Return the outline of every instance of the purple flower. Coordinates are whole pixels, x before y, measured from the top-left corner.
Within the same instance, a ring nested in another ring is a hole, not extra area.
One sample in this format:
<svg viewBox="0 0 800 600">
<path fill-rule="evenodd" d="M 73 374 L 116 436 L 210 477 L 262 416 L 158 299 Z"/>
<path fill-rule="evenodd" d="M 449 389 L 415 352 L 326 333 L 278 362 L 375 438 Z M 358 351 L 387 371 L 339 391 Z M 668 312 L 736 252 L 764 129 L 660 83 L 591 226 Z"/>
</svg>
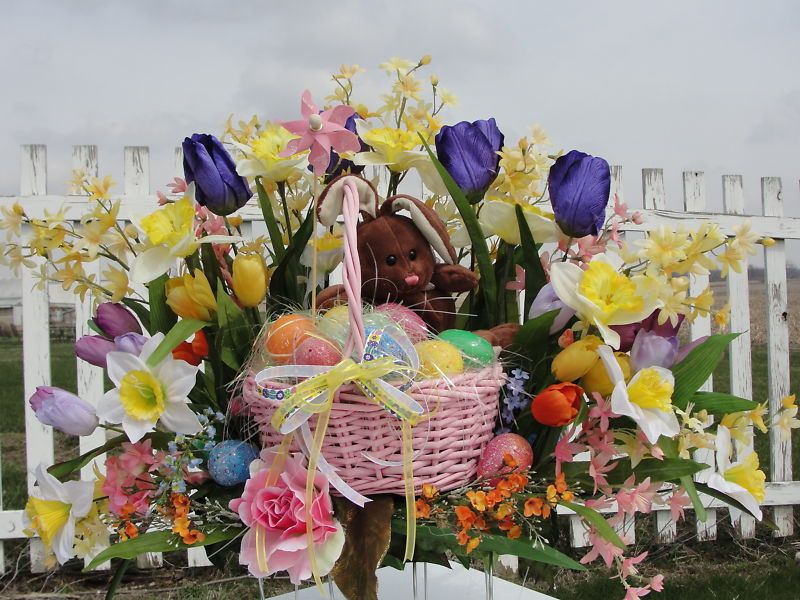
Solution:
<svg viewBox="0 0 800 600">
<path fill-rule="evenodd" d="M 637 322 L 635 323 L 620 325 L 613 325 L 609 327 L 620 336 L 620 344 L 618 350 L 622 352 L 628 352 L 631 348 L 637 334 L 642 328 L 642 322 Z"/>
<path fill-rule="evenodd" d="M 39 421 L 70 435 L 83 436 L 91 434 L 96 428 L 99 422 L 93 406 L 77 396 L 62 389 L 48 386 L 39 386 L 29 400 L 30 405 Z"/>
<path fill-rule="evenodd" d="M 141 352 L 143 346 L 149 339 L 139 333 L 130 332 L 116 337 L 114 340 L 114 351 L 125 352 L 138 356 Z"/>
<path fill-rule="evenodd" d="M 556 316 L 550 329 L 550 334 L 554 334 L 562 330 L 570 319 L 575 315 L 575 310 L 568 307 L 560 300 L 550 283 L 546 283 L 541 289 L 532 303 L 529 312 L 528 319 L 533 319 L 545 313 L 555 310 L 561 310 Z"/>
<path fill-rule="evenodd" d="M 656 333 L 642 329 L 637 333 L 631 349 L 631 364 L 633 371 L 637 372 L 642 369 L 655 366 L 669 368 L 673 365 L 678 351 L 678 339 L 674 336 L 664 337 Z"/>
<path fill-rule="evenodd" d="M 189 138 L 185 138 L 182 145 L 184 174 L 187 183 L 195 183 L 195 200 L 213 213 L 222 216 L 229 215 L 245 205 L 252 195 L 246 179 L 237 173 L 233 159 L 218 139 L 210 134 L 194 134 Z"/>
<path fill-rule="evenodd" d="M 690 352 L 707 340 L 709 336 L 701 336 L 701 337 L 680 348 L 674 360 L 674 364 L 678 364 L 686 358 Z"/>
<path fill-rule="evenodd" d="M 116 350 L 114 342 L 102 336 L 96 335 L 84 335 L 75 342 L 75 352 L 77 357 L 93 365 L 106 368 L 106 355 L 110 352 Z"/>
<path fill-rule="evenodd" d="M 355 165 L 351 160 L 343 159 L 340 156 L 332 147 L 330 153 L 331 156 L 329 164 L 326 170 L 326 183 L 345 173 L 359 174 L 366 168 L 362 165 Z M 356 120 L 362 118 L 356 113 L 348 118 L 344 125 L 345 129 L 357 135 L 357 131 Z M 369 146 L 359 138 L 362 152 L 369 150 Z M 310 164 L 308 170 L 312 170 Z"/>
<path fill-rule="evenodd" d="M 114 303 L 108 302 L 100 304 L 97 308 L 96 315 L 93 320 L 96 325 L 105 333 L 108 338 L 112 338 L 130 332 L 141 334 L 142 330 L 140 325 L 134 313 L 119 303 Z"/>
<path fill-rule="evenodd" d="M 503 147 L 504 136 L 497 126 L 494 118 L 472 122 L 463 121 L 451 126 L 443 126 L 436 136 L 435 141 L 438 158 L 444 167 L 465 194 L 470 202 L 474 204 L 480 201 L 491 184 L 497 176 L 500 157 L 497 152 Z"/>
<path fill-rule="evenodd" d="M 682 324 L 685 319 L 686 315 L 679 314 L 677 318 L 677 324 L 673 325 L 671 320 L 667 319 L 663 324 L 659 325 L 658 322 L 658 318 L 661 312 L 660 310 L 656 310 L 646 319 L 642 323 L 642 328 L 648 331 L 651 331 L 663 337 L 677 336 L 679 330 Z"/>
<path fill-rule="evenodd" d="M 609 200 L 610 188 L 610 167 L 604 159 L 591 156 L 577 150 L 573 150 L 557 159 L 550 169 L 548 180 L 549 195 L 557 224 L 566 235 L 576 238 L 597 234 L 602 227 L 605 219 L 605 210 Z"/>
</svg>

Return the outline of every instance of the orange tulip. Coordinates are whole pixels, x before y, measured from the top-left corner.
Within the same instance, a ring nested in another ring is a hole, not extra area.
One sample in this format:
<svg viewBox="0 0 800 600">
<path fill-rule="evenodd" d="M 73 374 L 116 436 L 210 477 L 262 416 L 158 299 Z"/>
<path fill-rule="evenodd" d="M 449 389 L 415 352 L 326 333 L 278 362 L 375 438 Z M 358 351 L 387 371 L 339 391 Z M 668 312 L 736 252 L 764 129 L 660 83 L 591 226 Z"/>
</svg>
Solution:
<svg viewBox="0 0 800 600">
<path fill-rule="evenodd" d="M 583 393 L 583 389 L 575 384 L 567 382 L 548 386 L 538 395 L 534 399 L 531 405 L 531 411 L 534 418 L 540 423 L 554 427 L 561 427 L 574 421 L 578 414 Z"/>
</svg>

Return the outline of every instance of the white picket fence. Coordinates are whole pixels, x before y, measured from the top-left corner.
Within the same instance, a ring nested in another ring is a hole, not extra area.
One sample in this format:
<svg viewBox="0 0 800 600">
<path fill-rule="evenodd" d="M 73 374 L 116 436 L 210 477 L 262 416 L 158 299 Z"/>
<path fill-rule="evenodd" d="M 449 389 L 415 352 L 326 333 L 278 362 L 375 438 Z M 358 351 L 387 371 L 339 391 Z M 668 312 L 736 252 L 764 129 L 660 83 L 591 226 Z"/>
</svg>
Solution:
<svg viewBox="0 0 800 600">
<path fill-rule="evenodd" d="M 765 292 L 767 296 L 769 406 L 772 412 L 779 410 L 782 398 L 790 393 L 788 311 L 785 239 L 800 239 L 800 218 L 784 217 L 781 179 L 769 177 L 761 179 L 762 215 L 744 216 L 744 194 L 741 175 L 727 175 L 722 177 L 724 214 L 706 212 L 705 178 L 702 172 L 683 173 L 683 208 L 668 210 L 662 169 L 644 169 L 642 173 L 642 202 L 627 201 L 631 209 L 640 206 L 645 217 L 644 224 L 626 229 L 640 232 L 664 224 L 671 227 L 694 226 L 708 219 L 729 234 L 747 218 L 756 233 L 776 239 L 776 245 L 765 249 Z M 33 485 L 32 471 L 41 461 L 51 465 L 54 460 L 53 430 L 40 424 L 26 402 L 37 386 L 50 384 L 50 356 L 48 323 L 49 303 L 48 290 L 36 289 L 34 273 L 24 270 L 22 277 L 24 388 L 26 397 L 15 400 L 25 404 L 26 461 L 29 491 Z M 46 146 L 28 145 L 21 147 L 20 193 L 16 196 L 0 196 L 0 205 L 20 201 L 30 216 L 43 216 L 45 208 L 53 211 L 64 205 L 70 208 L 70 216 L 77 219 L 86 207 L 86 200 L 70 189 L 66 195 L 48 195 Z M 791 442 L 781 442 L 775 430 L 770 432 L 770 452 L 771 480 L 767 485 L 765 504 L 776 526 L 774 536 L 781 537 L 793 534 L 793 505 L 800 504 L 800 482 L 792 480 Z M 742 332 L 730 351 L 731 392 L 746 398 L 752 397 L 749 289 L 747 273 L 731 273 L 727 283 L 731 307 L 731 331 Z M 122 205 L 119 217 L 123 220 L 149 212 L 156 205 L 149 176 L 149 153 L 147 147 L 126 147 L 124 152 Z M 103 392 L 102 370 L 76 360 L 78 395 L 95 404 Z M 2 540 L 23 538 L 22 510 L 3 510 L 0 494 L 0 570 L 4 567 Z M 95 177 L 98 173 L 97 146 L 74 146 L 71 166 Z M 697 537 L 702 540 L 716 540 L 719 502 L 711 498 L 703 498 L 709 509 L 707 522 L 696 522 Z M 676 540 L 677 530 L 668 510 L 657 510 L 654 519 L 658 540 L 666 544 Z M 264 228 L 260 213 L 252 201 L 243 211 L 245 235 Z M 75 298 L 76 337 L 89 333 L 86 321 L 91 315 L 91 306 Z M 571 540 L 574 547 L 588 546 L 587 534 L 575 516 L 571 520 Z M 738 536 L 749 539 L 755 535 L 755 521 L 746 515 L 736 522 Z M 31 568 L 37 572 L 44 568 L 40 541 L 31 540 Z M 710 319 L 700 317 L 690 326 L 693 339 L 710 333 Z M 98 446 L 105 440 L 103 431 L 79 440 L 81 452 Z M 623 201 L 621 167 L 612 168 L 612 192 Z M 189 550 L 190 566 L 209 565 L 203 548 Z M 634 519 L 628 519 L 617 528 L 631 541 L 635 541 Z M 156 566 L 162 563 L 159 554 L 141 558 L 140 566 Z M 175 156 L 175 174 L 182 174 L 182 155 L 178 147 Z M 696 276 L 691 283 L 694 290 L 707 284 L 706 278 Z M 91 464 L 82 470 L 82 476 L 91 477 Z"/>
</svg>

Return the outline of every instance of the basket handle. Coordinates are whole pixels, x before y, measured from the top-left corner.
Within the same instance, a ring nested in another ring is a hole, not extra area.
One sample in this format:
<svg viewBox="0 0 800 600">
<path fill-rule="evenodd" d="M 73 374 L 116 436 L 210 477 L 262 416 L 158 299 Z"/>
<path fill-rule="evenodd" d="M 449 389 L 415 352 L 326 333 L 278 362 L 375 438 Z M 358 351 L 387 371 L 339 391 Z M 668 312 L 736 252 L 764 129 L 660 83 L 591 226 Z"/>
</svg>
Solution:
<svg viewBox="0 0 800 600">
<path fill-rule="evenodd" d="M 344 219 L 343 245 L 344 251 L 343 283 L 348 303 L 348 309 L 350 324 L 349 334 L 343 352 L 343 356 L 350 356 L 355 350 L 359 359 L 364 352 L 365 338 L 361 292 L 362 276 L 357 247 L 357 223 L 360 211 L 359 193 L 354 180 L 348 177 L 343 182 L 343 201 L 342 212 Z"/>
</svg>

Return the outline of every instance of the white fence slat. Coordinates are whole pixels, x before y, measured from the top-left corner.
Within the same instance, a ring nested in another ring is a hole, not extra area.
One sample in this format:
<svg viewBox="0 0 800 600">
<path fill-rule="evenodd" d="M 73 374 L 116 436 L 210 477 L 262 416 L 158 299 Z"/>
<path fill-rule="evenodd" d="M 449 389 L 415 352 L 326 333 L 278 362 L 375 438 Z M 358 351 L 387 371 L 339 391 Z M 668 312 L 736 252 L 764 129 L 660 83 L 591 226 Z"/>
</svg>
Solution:
<svg viewBox="0 0 800 600">
<path fill-rule="evenodd" d="M 24 196 L 29 195 L 34 196 L 47 194 L 47 149 L 45 145 L 34 144 L 36 145 L 21 145 L 21 152 L 20 175 L 20 195 Z"/>
<path fill-rule="evenodd" d="M 183 153 L 182 146 L 177 146 L 174 150 L 174 177 L 184 178 Z"/>
<path fill-rule="evenodd" d="M 657 169 L 647 168 L 642 170 L 643 198 L 643 205 L 645 209 L 650 209 L 661 210 L 666 209 L 666 199 L 664 179 L 662 169 Z"/>
<path fill-rule="evenodd" d="M 730 378 L 731 394 L 752 400 L 752 370 L 748 273 L 746 263 L 741 274 L 730 270 L 728 277 L 728 300 L 730 304 L 730 331 L 739 332 L 739 337 L 730 344 Z M 744 214 L 744 197 L 742 179 L 740 175 L 724 175 L 722 179 L 723 189 L 723 205 L 726 212 L 739 215 Z M 756 520 L 751 516 L 740 512 L 738 517 L 732 521 L 740 538 L 747 539 L 755 537 Z M 741 457 L 753 451 L 753 433 L 751 425 L 747 435 L 748 442 L 744 444 L 737 442 L 737 452 Z"/>
<path fill-rule="evenodd" d="M 765 284 L 767 296 L 768 372 L 768 381 L 770 413 L 774 415 L 781 409 L 781 399 L 790 393 L 789 375 L 790 371 L 789 336 L 787 317 L 788 313 L 785 242 L 777 239 L 775 245 L 765 249 Z M 772 481 L 790 481 L 792 477 L 792 463 L 791 440 L 781 441 L 779 431 L 774 428 L 770 431 L 770 453 L 771 475 Z M 762 201 L 764 215 L 783 216 L 782 188 L 781 178 L 767 177 L 761 180 Z M 781 537 L 791 535 L 793 531 L 793 510 L 791 506 L 774 508 L 775 536 Z"/>
<path fill-rule="evenodd" d="M 3 497 L 2 474 L 2 434 L 0 434 L 0 516 L 3 512 Z M 4 542 L 0 538 L 0 578 L 5 574 L 5 563 Z"/>
<path fill-rule="evenodd" d="M 705 211 L 705 190 L 704 175 L 701 171 L 683 172 L 683 183 L 684 207 L 687 213 Z M 698 520 L 696 524 L 698 539 L 702 541 L 716 539 L 716 511 L 710 508 L 707 512 L 707 518 L 705 522 Z M 692 340 L 709 335 L 711 331 L 709 315 L 698 315 L 690 327 L 690 336 Z M 689 295 L 696 296 L 708 287 L 709 281 L 708 275 L 690 275 Z M 708 464 L 713 468 L 715 463 L 713 450 L 702 449 L 694 452 L 695 460 Z M 701 386 L 700 391 L 711 391 L 712 387 L 711 378 Z"/>
<path fill-rule="evenodd" d="M 98 176 L 99 171 L 98 164 L 97 145 L 77 145 L 73 146 L 72 163 L 72 171 L 83 171 L 89 180 Z M 85 191 L 81 188 L 73 184 L 70 184 L 69 194 L 74 195 L 85 195 Z"/>
<path fill-rule="evenodd" d="M 138 195 L 145 196 L 149 195 L 150 181 L 149 152 L 149 148 L 145 146 L 126 146 L 124 149 L 124 162 L 123 166 L 124 182 L 124 191 L 125 195 Z"/>
</svg>

